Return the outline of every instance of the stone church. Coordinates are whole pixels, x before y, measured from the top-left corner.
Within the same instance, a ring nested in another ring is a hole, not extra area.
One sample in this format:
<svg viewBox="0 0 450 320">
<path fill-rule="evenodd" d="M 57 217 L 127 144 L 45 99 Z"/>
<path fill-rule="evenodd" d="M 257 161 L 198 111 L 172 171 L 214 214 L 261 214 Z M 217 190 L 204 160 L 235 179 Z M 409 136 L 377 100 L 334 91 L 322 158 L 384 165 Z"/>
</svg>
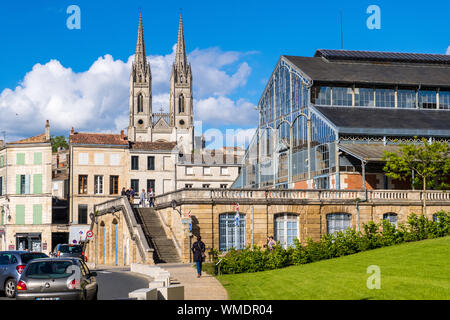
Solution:
<svg viewBox="0 0 450 320">
<path fill-rule="evenodd" d="M 135 57 L 130 76 L 129 124 L 128 131 L 128 140 L 134 142 L 176 142 L 179 149 L 184 154 L 191 154 L 194 148 L 193 105 L 192 74 L 191 65 L 188 63 L 185 44 L 182 16 L 180 15 L 177 45 L 175 61 L 172 67 L 170 81 L 170 113 L 154 113 L 152 103 L 152 76 L 150 63 L 147 61 L 142 20 L 142 14 L 140 16 Z"/>
</svg>

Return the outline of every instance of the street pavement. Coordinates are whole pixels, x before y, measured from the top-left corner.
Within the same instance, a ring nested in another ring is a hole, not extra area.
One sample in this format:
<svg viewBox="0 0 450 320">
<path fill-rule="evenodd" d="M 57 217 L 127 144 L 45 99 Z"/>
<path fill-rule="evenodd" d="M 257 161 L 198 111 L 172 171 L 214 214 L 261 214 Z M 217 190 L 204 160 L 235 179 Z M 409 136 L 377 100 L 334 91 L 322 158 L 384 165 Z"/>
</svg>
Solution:
<svg viewBox="0 0 450 320">
<path fill-rule="evenodd" d="M 100 300 L 107 300 L 128 299 L 128 293 L 137 289 L 149 287 L 149 278 L 143 276 L 138 274 L 129 272 L 129 268 L 98 268 L 91 271 L 96 271 L 98 275 L 96 279 L 99 287 L 98 298 Z M 0 292 L 0 300 L 13 300 L 6 297 L 3 292 Z"/>
</svg>

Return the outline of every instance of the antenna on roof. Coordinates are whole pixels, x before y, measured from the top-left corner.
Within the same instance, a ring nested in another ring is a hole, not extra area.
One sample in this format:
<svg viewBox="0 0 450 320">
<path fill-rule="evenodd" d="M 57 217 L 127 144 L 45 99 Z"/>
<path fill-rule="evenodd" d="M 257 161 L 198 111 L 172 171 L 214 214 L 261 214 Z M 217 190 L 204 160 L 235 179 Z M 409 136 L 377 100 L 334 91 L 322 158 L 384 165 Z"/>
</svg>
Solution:
<svg viewBox="0 0 450 320">
<path fill-rule="evenodd" d="M 342 8 L 340 11 L 340 29 L 341 45 L 341 50 L 343 50 L 343 19 Z"/>
</svg>

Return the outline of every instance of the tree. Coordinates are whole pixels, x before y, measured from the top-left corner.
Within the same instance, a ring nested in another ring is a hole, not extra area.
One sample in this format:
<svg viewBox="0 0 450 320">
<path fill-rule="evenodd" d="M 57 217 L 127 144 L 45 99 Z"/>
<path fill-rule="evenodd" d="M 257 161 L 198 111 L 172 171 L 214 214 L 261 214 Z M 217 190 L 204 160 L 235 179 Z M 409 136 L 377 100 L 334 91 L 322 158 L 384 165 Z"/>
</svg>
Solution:
<svg viewBox="0 0 450 320">
<path fill-rule="evenodd" d="M 59 147 L 63 147 L 64 149 L 68 149 L 69 146 L 65 136 L 51 136 L 52 152 L 57 152 Z"/>
<path fill-rule="evenodd" d="M 401 180 L 405 180 L 414 173 L 414 178 L 411 182 L 416 186 L 422 186 L 423 192 L 423 213 L 426 214 L 426 192 L 427 188 L 442 189 L 449 189 L 448 181 L 450 172 L 450 145 L 446 142 L 434 142 L 430 143 L 427 139 L 423 138 L 420 141 L 416 139 L 415 143 L 409 144 L 400 144 L 401 148 L 399 154 L 392 152 L 384 152 L 383 160 L 387 162 L 383 169 L 388 177 Z"/>
</svg>

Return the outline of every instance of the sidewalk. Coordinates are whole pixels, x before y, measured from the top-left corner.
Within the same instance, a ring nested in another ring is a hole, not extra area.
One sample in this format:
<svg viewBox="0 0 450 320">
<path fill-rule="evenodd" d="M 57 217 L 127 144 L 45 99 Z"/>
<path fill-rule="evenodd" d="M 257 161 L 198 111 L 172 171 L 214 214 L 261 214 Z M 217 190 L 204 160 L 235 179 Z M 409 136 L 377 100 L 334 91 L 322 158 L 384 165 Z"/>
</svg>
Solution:
<svg viewBox="0 0 450 320">
<path fill-rule="evenodd" d="M 185 288 L 185 300 L 228 300 L 228 296 L 226 291 L 224 288 L 216 278 L 203 272 L 201 277 L 197 279 L 197 274 L 196 269 L 193 264 L 184 264 L 180 263 L 176 264 L 170 263 L 161 263 L 156 265 L 168 271 L 174 279 L 178 280 Z"/>
</svg>

